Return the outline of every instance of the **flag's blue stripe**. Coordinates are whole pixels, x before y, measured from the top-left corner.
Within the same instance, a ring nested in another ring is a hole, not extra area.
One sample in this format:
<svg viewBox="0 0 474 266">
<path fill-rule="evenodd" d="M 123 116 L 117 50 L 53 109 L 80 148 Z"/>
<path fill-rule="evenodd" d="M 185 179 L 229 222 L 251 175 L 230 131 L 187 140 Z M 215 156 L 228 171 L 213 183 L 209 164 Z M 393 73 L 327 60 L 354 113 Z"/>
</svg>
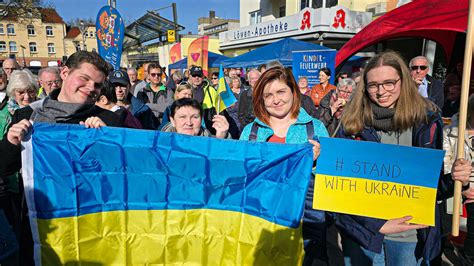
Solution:
<svg viewBox="0 0 474 266">
<path fill-rule="evenodd" d="M 228 91 L 221 93 L 221 97 L 223 102 L 224 102 L 225 106 L 228 107 L 235 103 L 236 101 L 236 100 L 233 94 Z"/>
<path fill-rule="evenodd" d="M 304 202 L 304 196 L 308 185 L 312 162 L 312 152 L 311 145 L 288 145 L 221 140 L 211 138 L 195 137 L 152 131 L 121 129 L 117 128 L 85 129 L 76 125 L 47 125 L 38 123 L 34 125 L 33 144 L 35 200 L 38 218 L 52 218 L 76 216 L 107 211 L 122 210 L 205 209 L 229 210 L 253 215 L 284 226 L 297 227 L 300 223 Z"/>
<path fill-rule="evenodd" d="M 322 148 L 318 162 L 317 173 L 325 175 L 370 179 L 431 188 L 437 188 L 442 159 L 444 156 L 444 151 L 422 148 L 408 147 L 396 145 L 384 145 L 379 143 L 369 142 L 364 142 L 341 139 L 320 138 Z M 406 166 L 406 162 L 419 162 L 419 167 L 414 168 Z M 355 152 L 341 154 L 339 147 L 344 147 Z M 421 158 L 432 158 L 429 160 L 421 160 Z M 361 144 L 363 144 L 362 151 L 361 150 Z"/>
</svg>

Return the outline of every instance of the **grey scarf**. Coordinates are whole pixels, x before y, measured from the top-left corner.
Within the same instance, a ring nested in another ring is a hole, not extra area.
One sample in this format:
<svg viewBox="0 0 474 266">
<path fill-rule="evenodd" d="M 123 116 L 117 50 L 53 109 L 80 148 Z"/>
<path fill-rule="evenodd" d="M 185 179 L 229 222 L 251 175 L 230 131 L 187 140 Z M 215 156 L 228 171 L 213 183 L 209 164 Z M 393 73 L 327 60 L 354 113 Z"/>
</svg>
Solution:
<svg viewBox="0 0 474 266">
<path fill-rule="evenodd" d="M 68 120 L 70 116 L 77 112 L 79 110 L 84 107 L 84 104 L 69 103 L 61 102 L 51 99 L 48 95 L 48 97 L 30 104 L 30 106 L 33 110 L 33 113 L 30 119 L 35 122 L 46 122 L 53 123 L 62 122 Z"/>
<path fill-rule="evenodd" d="M 376 130 L 380 130 L 386 132 L 393 131 L 393 117 L 395 113 L 395 109 L 393 108 L 387 108 L 381 107 L 371 102 L 370 104 L 372 109 L 372 112 L 374 116 L 373 126 Z"/>
</svg>

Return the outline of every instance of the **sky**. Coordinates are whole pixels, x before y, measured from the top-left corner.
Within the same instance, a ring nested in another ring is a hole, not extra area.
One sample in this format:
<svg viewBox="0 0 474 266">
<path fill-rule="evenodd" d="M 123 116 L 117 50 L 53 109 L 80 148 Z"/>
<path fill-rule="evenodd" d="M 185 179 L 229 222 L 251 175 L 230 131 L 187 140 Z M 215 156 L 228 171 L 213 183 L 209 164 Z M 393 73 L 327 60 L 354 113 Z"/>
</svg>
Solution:
<svg viewBox="0 0 474 266">
<path fill-rule="evenodd" d="M 165 8 L 157 11 L 162 16 L 170 20 L 173 20 L 171 4 L 173 2 L 177 3 L 178 19 L 178 24 L 184 26 L 185 30 L 180 32 L 185 35 L 190 31 L 197 34 L 197 26 L 198 18 L 203 17 L 208 17 L 210 9 L 216 11 L 216 17 L 235 19 L 239 19 L 239 0 L 177 0 L 173 1 L 167 0 L 116 0 L 116 7 L 127 25 L 144 15 L 148 11 Z M 79 1 L 73 0 L 49 0 L 45 2 L 54 6 L 59 14 L 66 23 L 76 18 L 85 19 L 92 18 L 94 22 L 98 12 L 101 7 L 108 4 L 108 0 L 83 0 Z"/>
</svg>

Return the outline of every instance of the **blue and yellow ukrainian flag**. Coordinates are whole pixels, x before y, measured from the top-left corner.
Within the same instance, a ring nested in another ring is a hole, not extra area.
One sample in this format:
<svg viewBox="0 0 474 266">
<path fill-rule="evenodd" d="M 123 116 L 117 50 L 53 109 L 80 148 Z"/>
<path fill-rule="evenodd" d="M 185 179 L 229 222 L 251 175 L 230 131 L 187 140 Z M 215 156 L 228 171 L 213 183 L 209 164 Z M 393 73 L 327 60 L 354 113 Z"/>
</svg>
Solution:
<svg viewBox="0 0 474 266">
<path fill-rule="evenodd" d="M 215 107 L 218 113 L 222 112 L 224 110 L 232 105 L 237 102 L 237 100 L 234 95 L 230 88 L 225 79 L 224 73 L 222 64 L 221 66 L 220 64 L 219 76 L 219 80 L 217 94 L 216 105 Z"/>
<path fill-rule="evenodd" d="M 35 244 L 35 257 L 37 264 L 50 265 L 70 263 L 129 264 L 278 265 L 300 265 L 303 252 L 301 224 L 305 194 L 309 181 L 312 163 L 312 145 L 288 145 L 232 141 L 159 132 L 116 128 L 86 129 L 78 125 L 42 124 L 36 122 L 31 140 L 25 143 L 26 149 L 23 155 L 25 170 L 24 180 Z"/>
</svg>

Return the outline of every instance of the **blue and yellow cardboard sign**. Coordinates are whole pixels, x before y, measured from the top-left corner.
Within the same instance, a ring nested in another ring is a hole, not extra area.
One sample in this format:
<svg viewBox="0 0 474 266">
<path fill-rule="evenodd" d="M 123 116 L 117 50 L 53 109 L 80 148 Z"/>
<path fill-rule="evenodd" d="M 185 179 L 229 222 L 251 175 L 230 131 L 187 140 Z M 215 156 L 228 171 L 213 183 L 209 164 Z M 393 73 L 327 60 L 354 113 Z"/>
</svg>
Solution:
<svg viewBox="0 0 474 266">
<path fill-rule="evenodd" d="M 298 81 L 300 77 L 306 77 L 308 80 L 308 86 L 311 87 L 315 85 L 320 83 L 319 78 L 319 73 L 321 68 L 329 68 L 332 74 L 329 81 L 330 84 L 334 84 L 335 78 L 335 64 L 336 50 L 316 50 L 312 51 L 292 51 L 292 58 L 293 60 L 292 65 L 292 69 L 294 77 Z"/>
<path fill-rule="evenodd" d="M 122 50 L 122 46 L 124 38 L 124 23 L 119 12 L 114 8 L 110 6 L 104 6 L 99 10 L 96 21 L 96 31 L 98 47 L 98 51 L 101 57 L 114 66 L 114 69 L 119 69 L 121 60 Z"/>
<path fill-rule="evenodd" d="M 395 145 L 389 145 L 371 142 L 337 139 L 321 138 L 321 154 L 319 158 L 316 173 L 313 207 L 317 209 L 384 219 L 398 218 L 409 215 L 413 216 L 412 223 L 434 226 L 436 192 L 444 155 L 444 151 Z"/>
<path fill-rule="evenodd" d="M 312 162 L 312 148 L 310 144 L 294 145 L 232 141 L 144 130 L 105 127 L 98 129 L 86 129 L 80 125 L 48 124 L 35 123 L 31 140 L 25 143 L 23 154 L 25 191 L 35 244 L 35 258 L 37 265 L 61 265 L 81 262 L 87 264 L 110 265 L 162 264 L 231 265 L 300 265 L 302 261 L 303 245 L 301 220 L 306 192 L 310 181 Z"/>
</svg>

